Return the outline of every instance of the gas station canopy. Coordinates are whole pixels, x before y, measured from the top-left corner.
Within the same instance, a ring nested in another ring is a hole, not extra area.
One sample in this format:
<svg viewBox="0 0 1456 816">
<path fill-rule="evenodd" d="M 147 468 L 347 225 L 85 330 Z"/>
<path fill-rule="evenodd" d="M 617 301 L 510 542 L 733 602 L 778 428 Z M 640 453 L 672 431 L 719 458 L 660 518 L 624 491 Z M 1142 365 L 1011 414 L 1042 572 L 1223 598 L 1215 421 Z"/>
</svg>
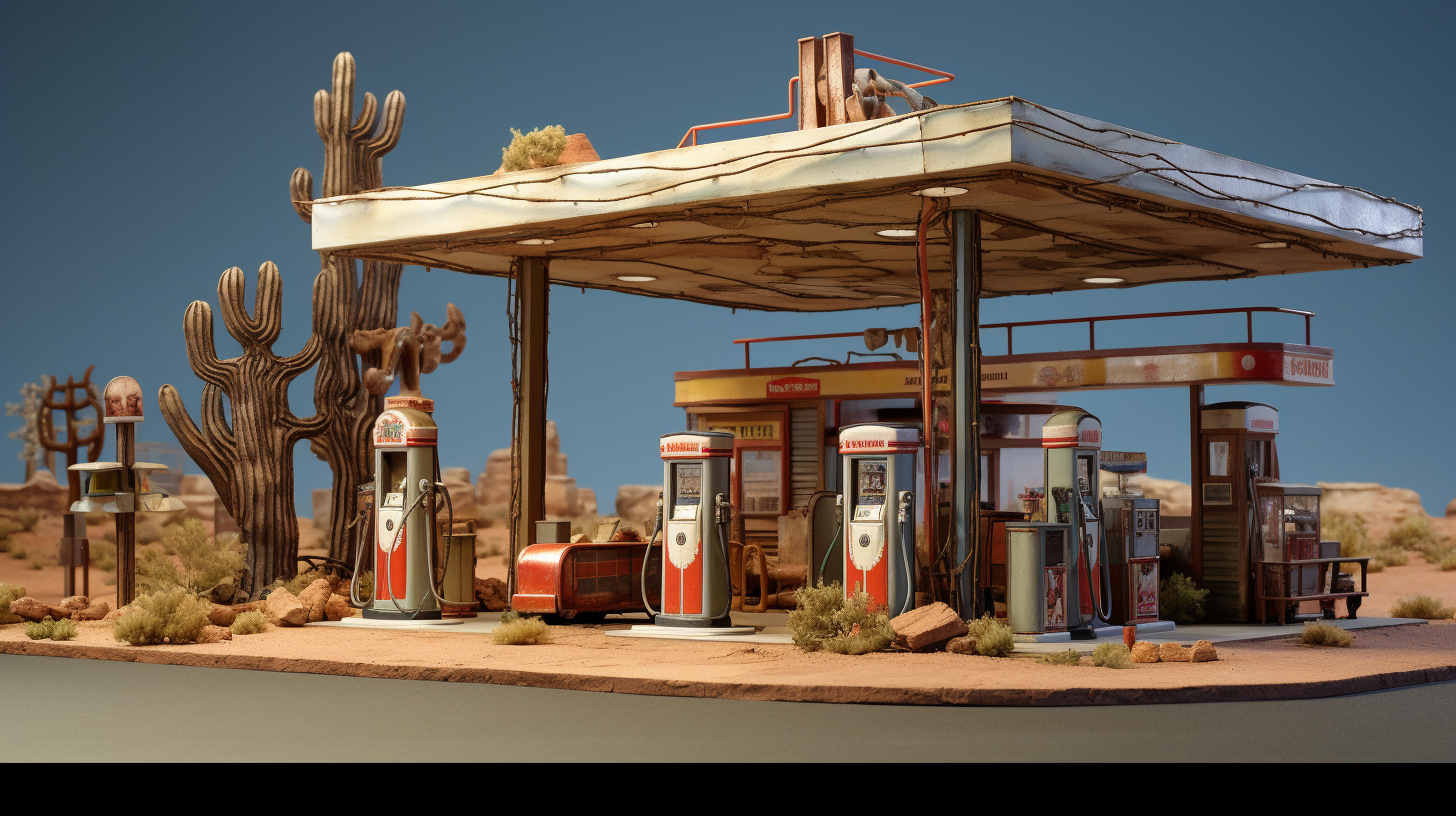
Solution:
<svg viewBox="0 0 1456 816">
<path fill-rule="evenodd" d="M 828 311 L 918 303 L 915 232 L 927 196 L 981 214 L 984 297 L 1138 285 L 1177 280 L 1215 280 L 1409 262 L 1422 254 L 1421 210 L 1363 190 L 1303 177 L 1009 97 L 867 121 L 654 152 L 634 156 L 408 187 L 393 187 L 314 202 L 313 249 L 476 274 L 507 275 L 515 258 L 548 257 L 550 283 L 765 310 Z M 933 288 L 949 287 L 950 247 L 944 229 L 929 231 L 928 262 Z"/>
</svg>

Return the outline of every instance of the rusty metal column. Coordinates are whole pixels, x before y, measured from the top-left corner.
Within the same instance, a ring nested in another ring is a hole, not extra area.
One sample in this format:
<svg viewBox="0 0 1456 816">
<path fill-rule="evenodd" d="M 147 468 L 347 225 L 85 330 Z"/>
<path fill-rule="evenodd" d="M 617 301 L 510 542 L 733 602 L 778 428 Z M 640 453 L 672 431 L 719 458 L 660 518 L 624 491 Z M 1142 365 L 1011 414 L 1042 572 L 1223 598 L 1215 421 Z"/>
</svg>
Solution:
<svg viewBox="0 0 1456 816">
<path fill-rule="evenodd" d="M 1190 440 L 1191 456 L 1190 467 L 1191 471 L 1190 548 L 1192 578 L 1201 585 L 1203 578 L 1201 511 L 1204 469 L 1201 463 L 1201 410 L 1204 403 L 1204 385 L 1194 385 L 1189 387 L 1190 401 Z"/>
<path fill-rule="evenodd" d="M 952 369 L 953 411 L 951 433 L 952 465 L 952 523 L 955 539 L 955 561 L 958 566 L 955 589 L 962 617 L 978 618 L 982 611 L 979 595 L 979 555 L 980 455 L 979 418 L 981 359 L 979 340 L 979 303 L 982 275 L 981 224 L 978 211 L 954 209 L 951 213 L 954 289 L 954 365 Z"/>
<path fill-rule="evenodd" d="M 517 366 L 520 380 L 520 396 L 518 421 L 520 468 L 516 476 L 520 481 L 515 492 L 521 505 L 516 513 L 517 525 L 515 539 L 519 549 L 535 543 L 536 522 L 544 519 L 545 447 L 548 317 L 548 264 L 543 258 L 521 258 L 519 266 L 518 295 L 521 300 L 521 319 Z M 510 575 L 510 592 L 515 593 L 515 562 L 519 555 L 519 551 L 511 554 Z"/>
</svg>

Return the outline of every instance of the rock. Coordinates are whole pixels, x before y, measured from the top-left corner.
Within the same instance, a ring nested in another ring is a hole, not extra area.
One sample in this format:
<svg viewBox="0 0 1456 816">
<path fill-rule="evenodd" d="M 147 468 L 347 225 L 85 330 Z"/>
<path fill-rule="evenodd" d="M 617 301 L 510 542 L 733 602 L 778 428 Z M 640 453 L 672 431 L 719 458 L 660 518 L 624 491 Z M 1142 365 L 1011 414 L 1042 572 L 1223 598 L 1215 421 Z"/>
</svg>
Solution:
<svg viewBox="0 0 1456 816">
<path fill-rule="evenodd" d="M 230 627 L 240 613 L 236 607 L 214 603 L 208 617 L 211 624 L 224 627 Z"/>
<path fill-rule="evenodd" d="M 1448 518 L 1456 518 L 1456 499 L 1454 499 L 1446 505 L 1445 516 Z"/>
<path fill-rule="evenodd" d="M 599 161 L 600 157 L 584 134 L 577 133 L 566 135 L 566 145 L 558 161 L 558 165 L 564 165 L 584 162 Z"/>
<path fill-rule="evenodd" d="M 499 579 L 493 577 L 484 579 L 478 577 L 474 578 L 474 593 L 483 611 L 502 611 L 509 608 L 510 599 L 507 585 Z"/>
<path fill-rule="evenodd" d="M 1202 640 L 1195 642 L 1190 652 L 1190 662 L 1207 662 L 1217 660 L 1216 650 L 1214 646 L 1210 641 Z"/>
<path fill-rule="evenodd" d="M 1172 643 L 1164 643 L 1159 646 L 1159 657 L 1162 662 L 1190 662 L 1190 650 L 1186 647 L 1180 644 Z"/>
<path fill-rule="evenodd" d="M 328 599 L 324 608 L 325 619 L 332 621 L 337 621 L 360 614 L 358 610 L 352 607 L 347 596 L 340 594 L 331 594 Z"/>
<path fill-rule="evenodd" d="M 620 485 L 616 498 L 615 507 L 616 515 L 623 519 L 638 523 L 650 525 L 655 516 L 657 498 L 662 489 L 661 485 L 629 485 Z"/>
<path fill-rule="evenodd" d="M 1320 506 L 1322 514 L 1334 512 L 1358 516 L 1366 522 L 1368 533 L 1373 540 L 1380 541 L 1407 516 L 1427 517 L 1417 492 L 1409 489 L 1386 487 L 1376 483 L 1362 483 L 1354 482 L 1336 483 L 1316 482 L 1317 486 L 1323 489 Z"/>
<path fill-rule="evenodd" d="M 218 625 L 206 625 L 199 634 L 197 643 L 213 643 L 225 640 L 233 640 L 233 635 L 229 628 Z"/>
<path fill-rule="evenodd" d="M 41 602 L 30 596 L 13 599 L 10 606 L 11 613 L 33 622 L 40 622 L 46 617 L 50 617 L 54 620 L 69 619 L 71 615 L 71 609 Z"/>
<path fill-rule="evenodd" d="M 124 606 L 107 613 L 102 620 L 107 621 L 115 620 L 130 610 L 130 606 Z"/>
<path fill-rule="evenodd" d="M 197 474 L 183 474 L 182 479 L 182 487 L 181 494 L 186 495 L 205 495 L 216 496 L 217 492 L 207 475 Z"/>
<path fill-rule="evenodd" d="M 509 510 L 511 495 L 511 457 L 509 448 L 492 451 L 489 455 L 484 467 L 476 481 L 474 494 L 477 505 L 484 510 Z"/>
<path fill-rule="evenodd" d="M 545 515 L 549 518 L 566 519 L 582 515 L 578 490 L 575 479 L 569 476 L 548 474 L 545 478 L 544 491 L 544 501 Z"/>
<path fill-rule="evenodd" d="M 593 489 L 590 488 L 578 487 L 578 497 L 581 515 L 594 516 L 598 515 L 598 505 L 596 495 Z"/>
<path fill-rule="evenodd" d="M 70 596 L 61 600 L 59 606 L 73 611 L 83 609 L 90 605 L 87 597 L 83 595 Z"/>
<path fill-rule="evenodd" d="M 1128 478 L 1129 486 L 1141 489 L 1146 498 L 1161 500 L 1159 511 L 1162 516 L 1191 516 L 1192 495 L 1190 485 L 1176 480 L 1150 478 L 1145 474 L 1134 474 Z"/>
<path fill-rule="evenodd" d="M 976 655 L 977 640 L 969 636 L 953 638 L 946 643 L 945 650 L 950 653 L 972 655 Z"/>
<path fill-rule="evenodd" d="M 281 587 L 272 592 L 266 600 L 264 610 L 269 622 L 276 626 L 300 626 L 307 622 L 309 610 L 302 603 L 299 598 Z"/>
<path fill-rule="evenodd" d="M 466 518 L 480 518 L 481 512 L 476 502 L 475 489 L 471 484 L 470 471 L 465 468 L 452 467 L 442 469 L 442 481 L 449 496 L 454 517 L 457 521 Z M 442 504 L 440 518 L 444 518 L 444 508 Z"/>
<path fill-rule="evenodd" d="M 592 543 L 591 537 L 585 533 L 581 533 L 572 537 L 570 543 Z"/>
<path fill-rule="evenodd" d="M 24 619 L 17 615 L 8 612 L 6 613 L 0 614 L 0 625 L 24 622 Z"/>
<path fill-rule="evenodd" d="M 298 600 L 307 611 L 306 616 L 308 623 L 325 620 L 325 606 L 333 593 L 328 581 L 322 577 L 315 580 L 299 594 Z"/>
<path fill-rule="evenodd" d="M 84 608 L 73 612 L 72 619 L 82 621 L 95 621 L 105 619 L 109 614 L 111 610 L 109 603 L 105 601 L 99 601 Z"/>
<path fill-rule="evenodd" d="M 1148 642 L 1139 641 L 1134 643 L 1131 649 L 1131 658 L 1134 663 L 1157 663 L 1161 661 L 1159 645 Z"/>
<path fill-rule="evenodd" d="M 58 514 L 66 512 L 70 505 L 68 487 L 58 484 L 54 476 L 47 469 L 37 469 L 30 479 L 22 484 L 0 484 L 0 506 L 9 509 L 33 508 L 49 514 Z"/>
<path fill-rule="evenodd" d="M 913 651 L 927 650 L 945 643 L 949 639 L 963 636 L 968 633 L 968 626 L 951 607 L 944 603 L 937 602 L 927 606 L 914 609 L 890 619 L 890 624 L 896 634 L 895 645 Z"/>
<path fill-rule="evenodd" d="M 231 605 L 241 597 L 246 597 L 233 583 L 231 579 L 215 585 L 209 592 L 208 597 L 216 604 Z"/>
<path fill-rule="evenodd" d="M 332 503 L 332 488 L 321 488 L 311 490 L 311 499 L 312 521 L 315 529 L 326 529 L 330 523 Z"/>
</svg>

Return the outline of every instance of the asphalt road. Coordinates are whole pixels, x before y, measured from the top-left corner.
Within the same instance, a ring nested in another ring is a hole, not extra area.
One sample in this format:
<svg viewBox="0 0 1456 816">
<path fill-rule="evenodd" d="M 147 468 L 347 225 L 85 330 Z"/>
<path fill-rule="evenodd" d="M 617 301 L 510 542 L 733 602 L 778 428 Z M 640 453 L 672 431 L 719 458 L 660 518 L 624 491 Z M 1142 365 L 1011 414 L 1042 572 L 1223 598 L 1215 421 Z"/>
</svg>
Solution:
<svg viewBox="0 0 1456 816">
<path fill-rule="evenodd" d="M 0 655 L 0 734 L 5 734 L 9 761 L 334 761 L 365 760 L 498 761 L 965 761 L 1454 761 L 1456 752 L 1456 682 L 1328 699 L 1249 703 L 1043 708 L 967 708 L 812 704 L 658 697 L 420 681 L 389 680 L 139 664 L 97 660 Z"/>
</svg>

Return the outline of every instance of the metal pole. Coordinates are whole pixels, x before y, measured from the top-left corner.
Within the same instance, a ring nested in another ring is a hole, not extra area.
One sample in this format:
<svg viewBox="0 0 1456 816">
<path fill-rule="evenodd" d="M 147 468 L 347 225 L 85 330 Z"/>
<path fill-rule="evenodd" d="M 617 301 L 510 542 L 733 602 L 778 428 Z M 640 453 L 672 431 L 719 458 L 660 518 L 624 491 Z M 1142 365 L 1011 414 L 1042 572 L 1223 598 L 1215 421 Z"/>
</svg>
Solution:
<svg viewBox="0 0 1456 816">
<path fill-rule="evenodd" d="M 979 302 L 982 275 L 981 228 L 979 213 L 971 210 L 954 210 L 951 214 L 953 252 L 955 331 L 952 376 L 953 403 L 951 437 L 952 459 L 952 513 L 955 542 L 956 562 L 960 568 L 956 589 L 962 616 L 978 618 L 983 611 L 979 591 L 979 554 L 980 454 L 979 423 L 981 352 L 979 341 Z"/>
<path fill-rule="evenodd" d="M 1194 385 L 1189 388 L 1191 475 L 1190 543 L 1193 579 L 1201 584 L 1203 580 L 1203 564 L 1201 510 L 1203 495 L 1203 467 L 1201 463 L 1201 409 L 1204 403 L 1204 385 Z"/>
<path fill-rule="evenodd" d="M 114 513 L 116 538 L 117 584 L 117 608 L 125 606 L 136 600 L 135 585 L 135 511 Z M 119 492 L 135 494 L 136 486 L 132 470 L 135 463 L 135 424 L 130 422 L 115 423 L 117 456 L 121 466 Z"/>
<path fill-rule="evenodd" d="M 522 258 L 519 267 L 518 295 L 521 299 L 521 318 L 518 369 L 520 381 L 519 432 L 520 470 L 516 476 L 520 481 L 516 494 L 520 501 L 515 539 L 520 549 L 535 543 L 535 523 L 544 519 L 546 389 L 548 320 L 548 268 L 546 260 L 541 258 Z M 519 555 L 519 551 L 511 553 L 509 590 L 515 594 L 515 562 Z"/>
</svg>

